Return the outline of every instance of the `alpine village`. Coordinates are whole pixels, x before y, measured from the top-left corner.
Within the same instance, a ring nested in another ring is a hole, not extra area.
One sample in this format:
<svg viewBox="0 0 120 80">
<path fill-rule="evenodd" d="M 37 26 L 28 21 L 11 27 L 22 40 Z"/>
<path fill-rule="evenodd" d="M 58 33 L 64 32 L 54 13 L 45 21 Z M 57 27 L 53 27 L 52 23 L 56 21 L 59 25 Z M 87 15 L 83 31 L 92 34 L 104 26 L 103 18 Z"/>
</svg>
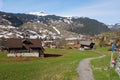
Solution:
<svg viewBox="0 0 120 80">
<path fill-rule="evenodd" d="M 107 25 L 97 20 L 86 17 L 65 17 L 54 15 L 49 15 L 43 12 L 29 13 L 12 13 L 0 11 L 0 80 L 120 80 L 120 23 L 117 23 L 113 25 Z"/>
</svg>

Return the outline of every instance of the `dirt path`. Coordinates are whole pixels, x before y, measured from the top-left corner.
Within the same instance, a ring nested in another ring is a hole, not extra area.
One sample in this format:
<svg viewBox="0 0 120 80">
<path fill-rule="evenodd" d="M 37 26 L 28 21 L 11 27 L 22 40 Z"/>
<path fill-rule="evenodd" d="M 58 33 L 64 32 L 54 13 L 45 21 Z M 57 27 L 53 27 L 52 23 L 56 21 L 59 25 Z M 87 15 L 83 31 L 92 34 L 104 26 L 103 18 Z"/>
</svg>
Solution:
<svg viewBox="0 0 120 80">
<path fill-rule="evenodd" d="M 105 57 L 105 55 L 102 56 L 94 58 L 88 58 L 82 60 L 82 62 L 81 60 L 77 69 L 77 71 L 79 75 L 79 76 L 78 80 L 94 80 L 93 73 L 92 75 L 92 70 L 90 66 L 91 65 L 89 65 L 91 60 Z"/>
</svg>

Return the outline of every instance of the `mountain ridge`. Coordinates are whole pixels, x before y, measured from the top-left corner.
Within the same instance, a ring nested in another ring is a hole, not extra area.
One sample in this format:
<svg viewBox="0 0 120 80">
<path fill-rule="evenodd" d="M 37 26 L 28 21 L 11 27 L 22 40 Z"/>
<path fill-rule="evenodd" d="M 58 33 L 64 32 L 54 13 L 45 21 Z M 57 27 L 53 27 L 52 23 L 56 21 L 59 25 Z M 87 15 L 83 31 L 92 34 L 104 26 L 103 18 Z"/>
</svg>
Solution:
<svg viewBox="0 0 120 80">
<path fill-rule="evenodd" d="M 82 18 L 84 17 L 76 17 L 78 18 L 72 17 L 65 17 L 53 15 L 38 16 L 36 15 L 26 14 L 18 13 L 16 14 L 12 13 L 0 12 L 0 16 L 1 18 L 9 21 L 10 22 L 12 23 L 7 25 L 11 25 L 16 27 L 20 27 L 25 24 L 28 23 L 36 23 L 34 22 L 40 23 L 39 25 L 43 24 L 47 26 L 48 27 L 53 26 L 57 28 L 57 29 L 64 30 L 72 32 L 79 34 L 91 35 L 95 35 L 103 32 L 109 31 L 109 27 L 108 29 L 107 26 L 105 24 L 98 21 L 94 19 L 91 19 L 86 17 Z"/>
</svg>

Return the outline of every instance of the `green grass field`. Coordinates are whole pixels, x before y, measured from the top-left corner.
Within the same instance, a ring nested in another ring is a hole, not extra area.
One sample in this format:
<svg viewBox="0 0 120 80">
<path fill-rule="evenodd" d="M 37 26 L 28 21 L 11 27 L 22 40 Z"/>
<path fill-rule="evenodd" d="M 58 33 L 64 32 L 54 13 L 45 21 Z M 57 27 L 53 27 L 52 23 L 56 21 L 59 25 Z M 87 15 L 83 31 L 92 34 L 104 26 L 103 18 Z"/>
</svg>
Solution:
<svg viewBox="0 0 120 80">
<path fill-rule="evenodd" d="M 76 80 L 78 79 L 77 68 L 79 61 L 84 58 L 91 57 L 99 56 L 99 54 L 95 53 L 94 53 L 91 51 L 82 51 L 71 49 L 65 50 L 67 49 L 46 49 L 45 53 L 50 54 L 58 54 L 63 56 L 55 57 L 57 56 L 53 56 L 42 58 L 7 58 L 5 52 L 0 53 L 0 80 Z"/>
<path fill-rule="evenodd" d="M 96 51 L 98 51 L 102 54 L 105 54 L 107 56 L 101 59 L 98 59 L 91 61 L 91 65 L 95 79 L 96 80 L 120 80 L 120 78 L 116 72 L 115 73 L 115 68 L 110 68 L 110 64 L 111 52 L 109 51 L 110 52 L 106 51 L 109 49 L 107 48 L 100 48 Z M 118 55 L 117 51 L 115 54 L 114 52 L 114 57 L 116 57 L 116 59 Z"/>
<path fill-rule="evenodd" d="M 23 57 L 17 58 L 19 57 L 15 58 L 9 57 L 11 58 L 6 57 L 6 52 L 0 52 L 0 80 L 77 80 L 78 78 L 77 68 L 80 61 L 81 60 L 85 58 L 92 57 L 94 57 L 99 56 L 103 54 L 107 55 L 105 58 L 94 60 L 91 62 L 91 66 L 93 70 L 95 77 L 96 80 L 119 80 L 119 78 L 113 69 L 104 70 L 105 67 L 106 69 L 109 65 L 109 60 L 110 56 L 108 52 L 107 53 L 106 48 L 100 48 L 94 51 L 83 51 L 72 49 L 46 49 L 45 52 L 47 54 L 45 58 L 21 58 Z M 98 53 L 99 50 L 102 53 Z M 99 68 L 101 69 L 96 69 Z M 63 56 L 60 56 L 61 55 Z"/>
</svg>

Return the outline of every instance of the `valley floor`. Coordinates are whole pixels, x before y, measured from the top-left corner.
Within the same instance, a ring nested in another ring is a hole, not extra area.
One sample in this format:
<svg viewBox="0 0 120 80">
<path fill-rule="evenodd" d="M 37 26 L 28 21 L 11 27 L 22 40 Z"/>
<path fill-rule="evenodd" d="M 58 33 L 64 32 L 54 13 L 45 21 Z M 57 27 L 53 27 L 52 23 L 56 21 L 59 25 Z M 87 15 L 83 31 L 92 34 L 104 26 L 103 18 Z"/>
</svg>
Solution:
<svg viewBox="0 0 120 80">
<path fill-rule="evenodd" d="M 46 55 L 45 58 L 17 58 L 19 57 L 15 58 L 9 57 L 11 58 L 6 57 L 6 52 L 0 52 L 0 80 L 78 80 L 79 75 L 78 74 L 76 69 L 80 61 L 86 58 L 97 57 L 103 55 L 89 50 L 87 51 L 82 51 L 74 49 L 46 49 L 45 51 Z M 102 66 L 103 64 L 107 66 L 109 65 L 105 64 L 108 62 L 109 64 L 109 55 L 108 53 L 104 53 L 108 55 L 105 58 L 101 59 L 93 60 L 92 59 L 91 65 L 93 72 L 93 74 L 95 78 L 95 80 L 113 80 L 115 79 L 107 79 L 109 78 L 102 79 L 107 75 L 107 71 L 103 71 L 106 75 L 104 76 L 103 76 L 102 72 L 95 70 L 94 69 L 100 65 Z M 102 60 L 105 60 L 103 59 L 107 59 L 105 63 L 101 64 L 101 63 Z M 115 77 L 117 74 L 114 74 L 116 72 L 113 69 L 112 71 Z M 114 80 L 119 80 L 119 77 L 116 77 L 116 79 Z M 110 77 L 109 74 L 108 77 Z M 100 63 L 100 64 L 96 64 L 99 63 Z M 102 48 L 101 50 L 103 50 Z M 99 75 L 101 76 L 98 76 Z M 99 78 L 101 79 L 98 79 Z"/>
</svg>

